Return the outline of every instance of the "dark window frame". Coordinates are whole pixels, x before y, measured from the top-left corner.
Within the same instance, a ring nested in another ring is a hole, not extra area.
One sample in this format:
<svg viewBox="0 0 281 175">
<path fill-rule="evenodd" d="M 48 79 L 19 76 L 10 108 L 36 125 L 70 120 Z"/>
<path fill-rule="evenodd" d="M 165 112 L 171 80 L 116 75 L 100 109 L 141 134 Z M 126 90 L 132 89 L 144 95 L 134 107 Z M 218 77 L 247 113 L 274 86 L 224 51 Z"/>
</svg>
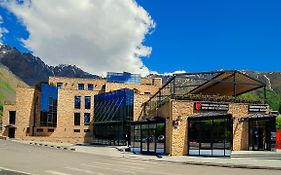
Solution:
<svg viewBox="0 0 281 175">
<path fill-rule="evenodd" d="M 85 87 L 84 83 L 78 83 L 78 90 L 84 90 L 85 89 L 84 85 Z"/>
<path fill-rule="evenodd" d="M 91 114 L 89 113 L 84 113 L 84 125 L 90 125 L 91 119 Z M 88 121 L 86 122 L 85 118 L 88 117 Z M 86 115 L 87 115 L 87 116 L 86 117 Z"/>
<path fill-rule="evenodd" d="M 74 113 L 74 123 L 73 121 L 74 126 L 80 126 L 81 124 L 81 114 L 79 113 Z"/>
<path fill-rule="evenodd" d="M 15 124 L 16 122 L 16 111 L 9 111 L 9 124 Z"/>
<path fill-rule="evenodd" d="M 86 85 L 88 86 L 88 90 L 94 90 L 94 86 L 95 85 L 91 84 Z"/>
<path fill-rule="evenodd" d="M 81 107 L 81 96 L 75 96 L 74 99 L 74 108 L 76 109 L 80 109 Z"/>
<path fill-rule="evenodd" d="M 85 103 L 85 107 L 84 105 L 85 109 L 91 109 L 91 96 L 86 96 L 84 97 Z M 88 100 L 90 101 L 87 101 Z"/>
<path fill-rule="evenodd" d="M 63 87 L 63 83 L 62 82 L 58 82 L 57 84 L 57 88 L 60 89 L 64 88 Z"/>
</svg>

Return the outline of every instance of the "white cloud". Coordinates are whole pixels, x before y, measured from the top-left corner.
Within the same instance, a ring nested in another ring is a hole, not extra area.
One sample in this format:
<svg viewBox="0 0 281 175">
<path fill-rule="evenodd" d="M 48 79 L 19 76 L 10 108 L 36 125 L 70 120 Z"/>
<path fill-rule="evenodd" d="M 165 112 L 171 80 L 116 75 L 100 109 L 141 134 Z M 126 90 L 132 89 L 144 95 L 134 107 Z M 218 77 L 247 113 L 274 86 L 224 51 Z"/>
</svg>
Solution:
<svg viewBox="0 0 281 175">
<path fill-rule="evenodd" d="M 27 48 L 33 51 L 34 54 L 40 57 L 47 63 L 51 65 L 56 65 L 62 63 L 76 65 L 91 73 L 99 74 L 103 74 L 108 71 L 126 71 L 134 73 L 148 74 L 149 70 L 142 62 L 141 57 L 146 57 L 150 55 L 152 48 L 142 44 L 146 36 L 155 25 L 149 14 L 133 0 L 38 0 L 28 0 L 21 4 L 19 4 L 15 1 L 4 1 L 2 5 L 17 16 L 20 21 L 26 26 L 30 35 L 28 39 L 22 41 Z"/>
<path fill-rule="evenodd" d="M 6 28 L 2 27 L 3 21 L 3 19 L 1 15 L 0 16 L 0 44 L 2 44 L 3 40 L 2 42 L 3 35 L 4 33 L 8 33 L 8 30 Z"/>
<path fill-rule="evenodd" d="M 171 75 L 175 74 L 188 73 L 186 71 L 182 70 L 176 70 L 178 71 L 170 72 L 166 72 L 162 75 L 167 76 L 173 76 Z"/>
</svg>

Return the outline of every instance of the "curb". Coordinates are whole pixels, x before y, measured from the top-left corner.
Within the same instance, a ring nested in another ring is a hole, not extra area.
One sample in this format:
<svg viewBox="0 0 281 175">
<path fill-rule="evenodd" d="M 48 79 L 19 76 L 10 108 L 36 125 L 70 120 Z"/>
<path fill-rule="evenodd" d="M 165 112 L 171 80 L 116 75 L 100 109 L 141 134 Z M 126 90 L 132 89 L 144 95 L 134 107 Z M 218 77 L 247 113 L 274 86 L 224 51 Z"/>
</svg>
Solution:
<svg viewBox="0 0 281 175">
<path fill-rule="evenodd" d="M 34 142 L 29 142 L 30 145 L 32 145 L 44 147 L 54 148 L 57 149 L 71 151 L 76 151 L 76 149 L 71 147 L 63 146 L 58 146 L 50 144 L 45 144 Z"/>
<path fill-rule="evenodd" d="M 252 169 L 258 169 L 275 170 L 281 170 L 281 167 L 275 167 L 261 166 L 245 164 L 241 164 L 227 163 L 222 163 L 206 162 L 188 161 L 184 161 L 184 162 L 168 160 L 160 159 L 154 159 L 148 158 L 150 159 L 139 158 L 134 156 L 134 157 L 129 155 L 127 158 L 132 159 L 140 160 L 145 161 L 152 161 L 157 162 L 157 161 L 173 163 L 182 164 L 195 165 L 212 166 L 218 167 L 235 168 Z"/>
</svg>

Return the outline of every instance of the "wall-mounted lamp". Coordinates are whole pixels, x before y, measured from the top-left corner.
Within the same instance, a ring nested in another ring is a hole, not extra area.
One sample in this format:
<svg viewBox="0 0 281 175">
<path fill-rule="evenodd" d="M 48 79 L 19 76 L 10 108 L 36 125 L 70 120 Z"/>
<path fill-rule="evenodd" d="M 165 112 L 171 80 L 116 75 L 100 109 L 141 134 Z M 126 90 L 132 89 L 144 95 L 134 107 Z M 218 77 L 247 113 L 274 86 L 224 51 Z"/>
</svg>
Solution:
<svg viewBox="0 0 281 175">
<path fill-rule="evenodd" d="M 176 120 L 173 121 L 173 126 L 175 129 L 179 129 L 180 122 L 182 121 L 182 116 L 178 116 Z"/>
</svg>

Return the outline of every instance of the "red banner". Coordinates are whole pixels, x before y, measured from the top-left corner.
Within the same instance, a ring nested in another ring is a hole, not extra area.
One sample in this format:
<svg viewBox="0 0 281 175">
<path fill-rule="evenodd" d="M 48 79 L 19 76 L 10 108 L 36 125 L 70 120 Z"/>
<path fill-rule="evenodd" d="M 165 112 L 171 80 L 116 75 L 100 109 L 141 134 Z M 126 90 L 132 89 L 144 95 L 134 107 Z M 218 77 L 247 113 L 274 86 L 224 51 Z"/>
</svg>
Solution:
<svg viewBox="0 0 281 175">
<path fill-rule="evenodd" d="M 276 133 L 276 149 L 281 149 L 281 130 L 278 130 Z"/>
</svg>

